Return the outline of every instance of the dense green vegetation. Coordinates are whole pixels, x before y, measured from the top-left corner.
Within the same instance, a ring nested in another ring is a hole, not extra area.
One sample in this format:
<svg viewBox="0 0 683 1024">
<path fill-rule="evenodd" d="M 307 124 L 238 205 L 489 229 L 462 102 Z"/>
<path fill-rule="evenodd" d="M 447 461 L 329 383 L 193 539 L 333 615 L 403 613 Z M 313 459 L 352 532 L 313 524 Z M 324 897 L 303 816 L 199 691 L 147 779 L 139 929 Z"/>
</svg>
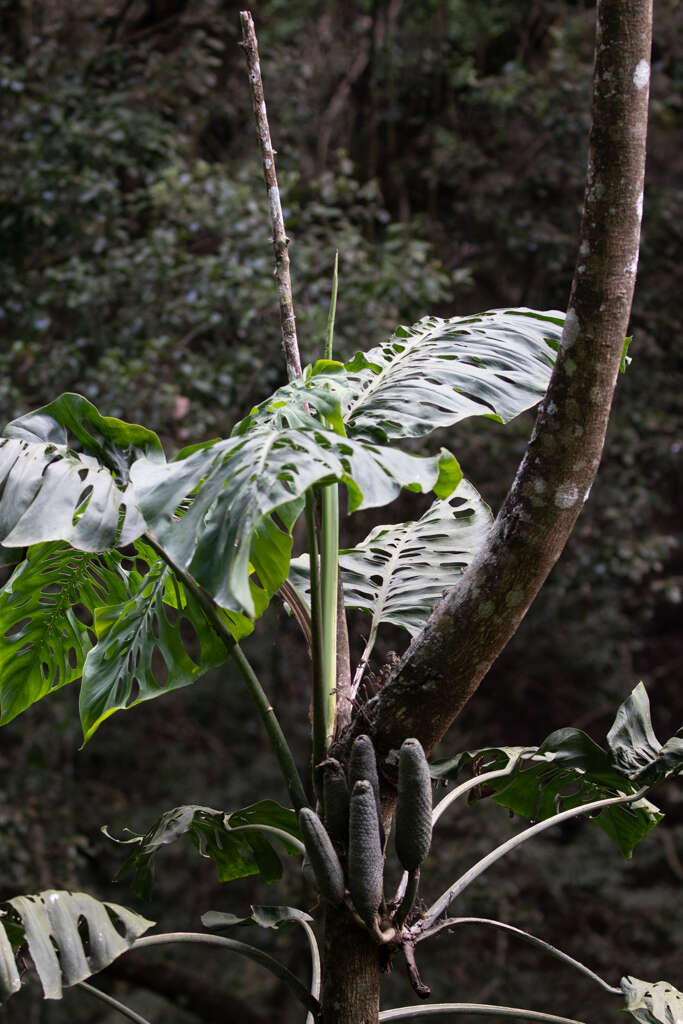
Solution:
<svg viewBox="0 0 683 1024">
<path fill-rule="evenodd" d="M 237 5 L 198 0 L 84 9 L 58 4 L 5 3 L 0 12 L 5 37 L 0 82 L 3 152 L 0 174 L 0 406 L 4 422 L 66 390 L 81 391 L 104 411 L 157 428 L 170 446 L 222 434 L 283 377 L 264 198 L 237 34 Z M 592 12 L 585 3 L 462 2 L 285 4 L 274 0 L 256 6 L 272 124 L 280 161 L 300 333 L 306 360 L 321 350 L 335 248 L 342 254 L 336 338 L 342 355 L 367 347 L 401 321 L 509 304 L 562 308 L 567 299 L 584 168 Z M 633 365 L 620 384 L 606 463 L 569 548 L 535 609 L 458 728 L 458 746 L 533 741 L 570 720 L 597 733 L 640 675 L 656 693 L 655 706 L 680 712 L 681 506 L 681 323 L 677 279 L 683 205 L 675 127 L 681 87 L 674 8 L 661 3 L 656 27 L 650 160 L 639 280 L 633 317 Z M 121 858 L 96 834 L 106 804 L 112 824 L 133 824 L 127 804 L 133 796 L 143 826 L 163 807 L 189 801 L 218 806 L 243 804 L 244 716 L 239 692 L 230 710 L 215 710 L 219 679 L 105 727 L 86 751 L 75 756 L 69 692 L 3 734 L 0 763 L 8 787 L 0 800 L 0 852 L 6 866 L 1 896 L 55 884 L 106 887 Z M 682 937 L 670 920 L 673 886 L 680 885 L 681 805 L 669 794 L 667 835 L 605 883 L 597 856 L 586 868 L 585 846 L 576 844 L 559 873 L 553 859 L 527 860 L 527 875 L 501 877 L 492 900 L 522 917 L 533 896 L 545 891 L 545 934 L 565 928 L 563 904 L 602 886 L 604 903 L 585 913 L 586 946 L 596 966 L 609 964 L 622 934 L 643 950 L 643 976 L 674 976 L 675 949 L 661 951 L 657 920 L 666 915 L 667 936 Z M 489 1000 L 515 982 L 523 1004 L 539 985 L 533 955 L 522 950 L 509 968 L 505 941 L 442 967 L 447 984 Z M 496 425 L 467 427 L 462 465 L 495 507 L 528 432 L 525 418 L 504 436 Z M 297 721 L 303 696 L 296 677 L 304 655 L 295 648 L 273 650 L 265 626 L 252 656 Z M 186 919 L 185 863 L 178 853 L 178 874 L 156 895 Z M 5 1011 L 8 1020 L 73 1020 L 73 1006 L 40 1011 L 27 1003 Z M 480 813 L 481 833 L 472 837 L 453 825 L 456 843 L 485 848 L 505 823 Z M 209 865 L 198 881 L 190 913 L 216 891 Z M 201 748 L 201 725 L 210 721 L 224 736 L 212 751 Z M 571 1014 L 576 991 L 556 989 L 553 1004 Z M 491 894 L 474 892 L 471 909 L 491 912 Z M 215 766 L 226 757 L 235 770 L 228 780 Z M 485 692 L 504 709 L 493 720 Z M 249 781 L 270 769 L 255 761 Z M 121 744 L 126 748 L 127 780 L 121 774 Z M 617 899 L 616 884 L 629 888 L 629 900 Z M 173 762 L 159 752 L 174 741 Z M 667 736 L 679 721 L 659 723 Z"/>
</svg>

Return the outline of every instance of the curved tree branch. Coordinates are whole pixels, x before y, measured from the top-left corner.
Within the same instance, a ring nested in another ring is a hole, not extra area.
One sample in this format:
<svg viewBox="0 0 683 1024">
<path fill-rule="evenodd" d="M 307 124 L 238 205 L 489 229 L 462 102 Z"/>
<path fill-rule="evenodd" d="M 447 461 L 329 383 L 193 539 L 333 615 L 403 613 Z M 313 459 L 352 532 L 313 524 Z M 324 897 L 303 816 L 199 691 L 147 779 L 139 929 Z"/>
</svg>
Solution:
<svg viewBox="0 0 683 1024">
<path fill-rule="evenodd" d="M 406 736 L 416 736 L 429 751 L 454 720 L 515 632 L 564 547 L 595 478 L 601 455 L 630 312 L 638 257 L 643 191 L 651 37 L 652 0 L 600 0 L 598 6 L 590 149 L 579 250 L 560 349 L 547 394 L 538 411 L 533 433 L 517 474 L 481 553 L 437 608 L 423 631 L 414 641 L 370 709 L 376 745 L 383 752 L 398 747 Z"/>
</svg>

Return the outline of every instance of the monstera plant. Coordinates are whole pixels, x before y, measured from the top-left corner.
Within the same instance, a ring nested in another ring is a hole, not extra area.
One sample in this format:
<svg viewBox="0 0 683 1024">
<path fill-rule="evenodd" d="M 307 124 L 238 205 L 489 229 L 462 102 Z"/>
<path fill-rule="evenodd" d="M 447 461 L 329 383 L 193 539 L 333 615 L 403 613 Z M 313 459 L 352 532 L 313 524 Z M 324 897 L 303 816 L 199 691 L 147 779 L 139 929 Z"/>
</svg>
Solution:
<svg viewBox="0 0 683 1024">
<path fill-rule="evenodd" d="M 186 835 L 226 881 L 254 874 L 275 883 L 282 875 L 281 855 L 305 858 L 317 889 L 314 914 L 293 907 L 255 907 L 245 916 L 207 911 L 204 932 L 144 934 L 153 924 L 136 913 L 84 894 L 50 890 L 12 898 L 0 910 L 0 1000 L 22 987 L 22 965 L 30 960 L 48 998 L 60 998 L 64 986 L 80 985 L 135 1022 L 144 1018 L 85 980 L 128 950 L 174 942 L 209 944 L 251 959 L 287 984 L 310 1022 L 358 1024 L 464 1012 L 562 1022 L 551 1013 L 481 1004 L 434 1004 L 379 1011 L 379 975 L 394 956 L 404 956 L 416 995 L 430 996 L 416 965 L 415 947 L 437 933 L 472 924 L 506 930 L 621 998 L 636 1019 L 670 1024 L 680 1017 L 682 994 L 664 982 L 652 984 L 627 976 L 615 987 L 568 954 L 506 922 L 450 915 L 461 893 L 491 865 L 541 832 L 570 818 L 591 816 L 626 857 L 662 817 L 648 791 L 683 771 L 683 736 L 658 742 L 642 684 L 626 697 L 603 748 L 575 729 L 557 730 L 538 747 L 488 748 L 429 763 L 428 756 L 520 620 L 569 533 L 597 467 L 614 382 L 620 363 L 633 283 L 643 138 L 629 129 L 645 118 L 648 15 L 646 0 L 601 5 L 592 157 L 577 277 L 567 313 L 512 308 L 447 319 L 427 317 L 344 363 L 333 358 L 336 269 L 328 331 L 318 362 L 300 371 L 284 236 L 250 17 L 242 18 L 271 207 L 288 382 L 237 424 L 230 437 L 191 445 L 169 460 L 154 432 L 105 415 L 79 395 L 67 394 L 5 426 L 0 442 L 0 541 L 9 579 L 0 593 L 0 720 L 4 725 L 61 687 L 78 683 L 84 741 L 89 742 L 108 717 L 196 682 L 210 669 L 230 660 L 247 688 L 285 780 L 290 808 L 266 797 L 237 810 L 188 805 L 165 810 L 145 833 L 128 836 L 132 851 L 120 873 L 145 898 L 161 848 Z M 239 645 L 274 600 L 290 607 L 311 654 L 311 772 L 302 778 L 271 701 Z M 535 432 L 508 498 L 496 520 L 449 450 L 428 448 L 434 432 L 476 415 L 507 421 L 541 401 Z M 454 802 L 475 791 L 529 820 L 527 827 L 472 865 L 429 906 L 415 900 L 434 827 Z M 310 980 L 303 981 L 259 948 L 216 933 L 247 924 L 272 928 L 289 923 L 304 929 L 311 955 Z M 404 489 L 432 496 L 417 521 L 379 525 L 352 548 L 340 547 L 340 514 L 389 505 Z M 412 642 L 378 694 L 368 700 L 363 683 L 378 631 L 387 623 L 403 628 Z M 354 667 L 350 665 L 345 609 L 356 608 L 369 617 L 368 639 Z M 387 892 L 385 865 L 394 845 L 403 873 L 395 894 Z M 308 550 L 293 558 L 293 529 L 304 520 Z M 432 778 L 451 786 L 436 807 L 432 803 Z M 631 147 L 626 157 L 614 142 L 615 124 Z"/>
</svg>

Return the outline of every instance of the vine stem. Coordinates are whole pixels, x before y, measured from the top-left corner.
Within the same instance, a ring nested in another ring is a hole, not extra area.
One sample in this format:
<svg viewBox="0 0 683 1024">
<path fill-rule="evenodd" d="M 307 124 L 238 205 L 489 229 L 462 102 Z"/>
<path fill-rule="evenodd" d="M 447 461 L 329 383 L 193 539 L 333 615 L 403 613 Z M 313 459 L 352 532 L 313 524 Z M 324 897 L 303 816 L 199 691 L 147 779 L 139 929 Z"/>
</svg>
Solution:
<svg viewBox="0 0 683 1024">
<path fill-rule="evenodd" d="M 415 941 L 422 941 L 435 935 L 442 930 L 466 924 L 476 924 L 492 926 L 518 936 L 533 945 L 547 952 L 555 958 L 567 964 L 594 981 L 610 994 L 623 995 L 622 989 L 612 986 L 587 966 L 546 941 L 512 925 L 493 919 L 473 917 L 448 918 L 417 937 Z"/>
<path fill-rule="evenodd" d="M 158 541 L 149 533 L 144 535 L 143 539 L 171 569 L 198 602 L 207 620 L 226 646 L 226 650 L 236 663 L 263 724 L 274 752 L 278 760 L 287 789 L 295 810 L 308 805 L 308 800 L 292 754 L 273 708 L 254 671 L 243 652 L 230 633 L 221 615 L 220 610 L 208 593 L 204 591 L 189 573 L 174 564 Z"/>
<path fill-rule="evenodd" d="M 305 499 L 305 513 L 308 539 L 311 593 L 312 650 L 312 673 L 313 677 L 312 700 L 312 753 L 314 785 L 318 788 L 318 777 L 315 768 L 325 760 L 327 727 L 326 717 L 327 699 L 322 645 L 323 629 L 321 598 L 320 564 L 315 513 L 315 498 L 313 492 L 307 491 Z"/>
<path fill-rule="evenodd" d="M 282 344 L 288 377 L 290 381 L 302 375 L 301 365 L 293 306 L 288 247 L 289 240 L 286 235 L 275 165 L 275 151 L 272 146 L 258 52 L 258 44 L 252 16 L 249 11 L 241 11 L 240 15 L 243 37 L 241 43 L 245 53 L 252 106 L 261 153 L 264 177 L 267 191 L 275 264 L 275 272 L 279 301 Z"/>
<path fill-rule="evenodd" d="M 184 932 L 175 932 L 158 935 L 145 936 L 136 940 L 130 948 L 137 949 L 175 943 L 185 943 L 215 946 L 232 951 L 263 966 L 285 983 L 305 1008 L 315 1016 L 320 1008 L 317 1000 L 289 969 L 269 955 L 258 948 L 239 941 L 211 934 Z"/>
<path fill-rule="evenodd" d="M 77 983 L 77 987 L 82 989 L 91 995 L 120 1013 L 121 1015 L 138 1024 L 151 1024 L 148 1020 L 118 1000 L 94 986 L 83 981 Z"/>
<path fill-rule="evenodd" d="M 598 800 L 566 810 L 533 825 L 497 847 L 477 862 L 466 872 L 429 908 L 421 923 L 420 932 L 427 931 L 456 897 L 495 862 L 529 839 L 545 830 L 571 818 L 608 807 L 636 801 L 642 797 L 649 787 L 644 787 L 636 793 L 623 796 Z"/>
<path fill-rule="evenodd" d="M 547 1024 L 582 1024 L 576 1020 L 542 1012 L 512 1007 L 472 1003 L 443 1003 L 426 1006 L 406 1006 L 380 1012 L 378 1019 L 380 1023 L 403 1020 L 409 1020 L 421 1017 L 451 1014 L 466 1014 L 510 1017 L 543 1022 Z"/>
</svg>

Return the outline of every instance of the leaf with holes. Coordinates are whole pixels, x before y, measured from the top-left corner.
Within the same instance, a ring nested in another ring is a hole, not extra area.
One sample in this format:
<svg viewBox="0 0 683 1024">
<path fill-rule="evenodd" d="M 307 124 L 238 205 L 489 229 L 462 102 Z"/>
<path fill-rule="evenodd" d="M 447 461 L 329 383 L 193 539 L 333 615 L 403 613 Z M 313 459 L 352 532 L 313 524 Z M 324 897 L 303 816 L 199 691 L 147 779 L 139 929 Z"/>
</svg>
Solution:
<svg viewBox="0 0 683 1024">
<path fill-rule="evenodd" d="M 41 982 L 45 999 L 61 999 L 63 988 L 73 985 L 102 970 L 130 948 L 138 937 L 153 926 L 153 922 L 117 904 L 99 901 L 86 894 L 47 890 L 36 895 L 18 896 L 1 905 L 0 915 L 0 1002 L 4 1002 L 21 988 L 21 977 L 15 957 L 15 947 L 25 945 Z"/>
<path fill-rule="evenodd" d="M 116 552 L 94 554 L 73 549 L 60 542 L 34 545 L 0 592 L 0 709 L 0 724 L 6 724 L 31 705 L 53 691 L 80 678 L 84 662 L 92 643 L 87 623 L 98 606 L 126 600 L 129 575 L 122 565 L 122 557 Z"/>
<path fill-rule="evenodd" d="M 136 549 L 149 568 L 145 575 L 137 577 L 137 584 L 122 602 L 96 608 L 94 623 L 97 643 L 88 653 L 84 663 L 80 699 L 80 710 L 85 743 L 104 720 L 114 713 L 193 683 L 209 669 L 223 663 L 228 656 L 225 644 L 208 624 L 198 602 L 175 578 L 170 568 L 145 545 L 138 541 Z M 236 640 L 250 631 L 253 625 L 241 615 L 225 615 L 226 625 Z"/>
<path fill-rule="evenodd" d="M 0 439 L 0 542 L 7 547 L 20 547 L 57 540 L 65 541 L 80 550 L 101 551 L 131 542 L 144 532 L 145 524 L 135 505 L 135 498 L 129 483 L 129 469 L 135 460 L 142 457 L 155 464 L 165 460 L 157 435 L 142 427 L 100 415 L 93 405 L 81 396 L 66 394 L 46 406 L 9 423 Z"/>
<path fill-rule="evenodd" d="M 270 841 L 270 837 L 277 837 L 288 855 L 296 855 L 302 850 L 296 816 L 294 812 L 273 801 L 266 800 L 231 813 L 197 805 L 184 805 L 165 812 L 144 835 L 131 834 L 123 842 L 127 845 L 135 842 L 138 847 L 117 875 L 117 881 L 130 878 L 134 893 L 147 899 L 151 892 L 156 857 L 161 848 L 174 842 L 187 834 L 201 855 L 214 861 L 220 881 L 228 881 L 259 873 L 267 883 L 279 880 L 282 874 L 282 864 L 278 854 Z"/>
<path fill-rule="evenodd" d="M 391 339 L 366 353 L 359 353 L 346 366 L 352 390 L 344 397 L 343 418 L 349 437 L 370 437 L 382 443 L 406 437 L 424 436 L 439 427 L 449 426 L 471 415 L 484 415 L 505 423 L 538 402 L 545 393 L 561 336 L 565 315 L 557 311 L 539 312 L 527 309 L 510 309 L 447 319 L 428 317 L 409 327 L 400 327 Z"/>
<path fill-rule="evenodd" d="M 640 1024 L 678 1024 L 683 1018 L 683 993 L 665 980 L 653 983 L 641 980 L 631 976 L 626 976 L 621 979 L 621 987 L 625 997 L 625 1010 L 633 1015 Z"/>
<path fill-rule="evenodd" d="M 190 572 L 215 598 L 220 606 L 252 616 L 256 613 L 249 577 L 253 566 L 270 597 L 287 577 L 291 547 L 291 530 L 302 509 L 304 492 L 315 485 L 340 481 L 348 487 L 350 510 L 386 504 L 394 499 L 403 487 L 419 491 L 433 489 L 441 498 L 449 495 L 460 478 L 458 463 L 445 451 L 435 458 L 417 457 L 367 442 L 351 441 L 325 429 L 297 430 L 265 424 L 250 430 L 244 435 L 221 441 L 164 466 L 140 460 L 133 465 L 131 473 L 139 506 L 152 533 L 174 563 Z M 184 503 L 190 505 L 181 517 L 172 514 Z"/>
<path fill-rule="evenodd" d="M 462 479 L 451 498 L 433 503 L 418 521 L 376 527 L 356 548 L 341 550 L 339 562 L 343 581 L 346 607 L 363 610 L 372 617 L 371 634 L 375 634 L 380 623 L 391 623 L 405 629 L 413 636 L 423 628 L 432 610 L 442 597 L 444 589 L 451 587 L 482 545 L 492 521 L 490 510 L 470 483 Z M 306 556 L 293 562 L 290 579 L 300 593 L 308 588 L 308 560 Z"/>
</svg>

